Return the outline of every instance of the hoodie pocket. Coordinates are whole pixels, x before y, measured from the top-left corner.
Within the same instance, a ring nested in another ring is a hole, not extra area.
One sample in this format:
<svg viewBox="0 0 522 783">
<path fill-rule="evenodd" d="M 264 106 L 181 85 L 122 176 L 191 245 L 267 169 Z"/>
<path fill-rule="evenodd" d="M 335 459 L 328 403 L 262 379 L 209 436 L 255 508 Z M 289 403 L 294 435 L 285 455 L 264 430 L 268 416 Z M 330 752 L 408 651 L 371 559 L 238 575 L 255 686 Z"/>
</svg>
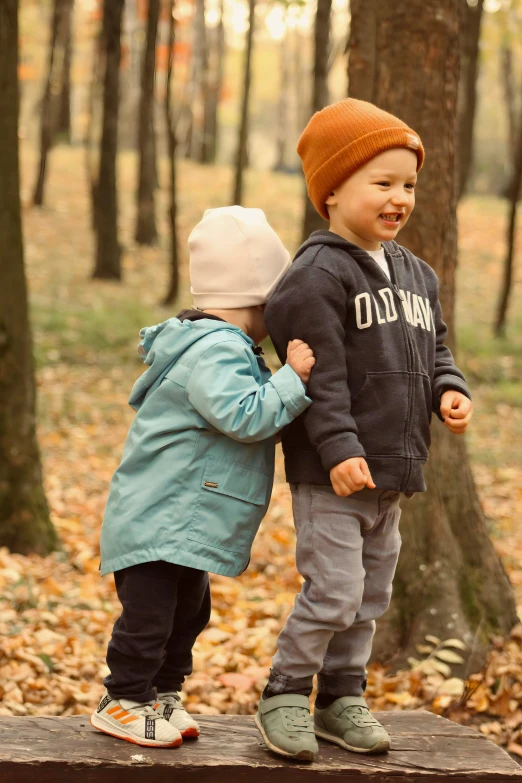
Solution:
<svg viewBox="0 0 522 783">
<path fill-rule="evenodd" d="M 271 476 L 242 464 L 212 457 L 208 457 L 205 463 L 199 494 L 187 534 L 189 539 L 211 547 L 239 553 L 247 555 L 265 512 L 272 481 Z"/>
<path fill-rule="evenodd" d="M 430 442 L 431 388 L 429 376 L 423 373 L 397 372 L 368 372 L 363 387 L 352 400 L 351 411 L 358 429 L 358 437 L 368 456 L 406 456 L 427 459 Z"/>
</svg>

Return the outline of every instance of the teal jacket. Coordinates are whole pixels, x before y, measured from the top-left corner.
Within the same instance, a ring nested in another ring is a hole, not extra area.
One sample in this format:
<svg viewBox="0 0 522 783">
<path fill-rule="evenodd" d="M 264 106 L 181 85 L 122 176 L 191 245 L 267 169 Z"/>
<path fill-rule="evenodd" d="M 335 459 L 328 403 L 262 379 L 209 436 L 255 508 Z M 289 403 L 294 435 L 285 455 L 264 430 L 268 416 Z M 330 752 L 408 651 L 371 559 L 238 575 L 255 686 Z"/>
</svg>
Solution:
<svg viewBox="0 0 522 783">
<path fill-rule="evenodd" d="M 133 386 L 129 402 L 137 412 L 126 441 L 121 463 L 113 476 L 101 532 L 101 574 L 105 574 L 143 562 L 161 560 L 229 576 L 239 575 L 248 564 L 252 542 L 267 509 L 273 484 L 275 435 L 311 404 L 301 380 L 288 364 L 272 376 L 261 357 L 254 352 L 254 342 L 238 328 L 220 319 L 205 318 L 190 312 L 141 331 L 140 355 L 149 367 Z"/>
</svg>

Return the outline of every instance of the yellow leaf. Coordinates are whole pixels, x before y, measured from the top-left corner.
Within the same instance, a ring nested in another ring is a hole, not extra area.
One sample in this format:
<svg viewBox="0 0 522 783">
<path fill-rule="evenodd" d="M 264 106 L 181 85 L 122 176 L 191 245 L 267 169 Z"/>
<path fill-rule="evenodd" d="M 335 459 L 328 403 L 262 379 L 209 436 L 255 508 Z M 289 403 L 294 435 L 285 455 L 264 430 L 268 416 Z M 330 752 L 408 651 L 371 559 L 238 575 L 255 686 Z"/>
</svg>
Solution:
<svg viewBox="0 0 522 783">
<path fill-rule="evenodd" d="M 446 649 L 442 649 L 435 653 L 438 659 L 444 661 L 448 663 L 459 664 L 463 664 L 464 660 L 460 655 L 456 653 L 451 650 Z"/>
<path fill-rule="evenodd" d="M 421 654 L 428 655 L 432 653 L 434 648 L 432 646 L 428 645 L 417 644 L 416 647 L 417 652 Z"/>
<path fill-rule="evenodd" d="M 439 638 L 432 635 L 426 635 L 425 638 L 426 641 L 431 643 L 437 646 L 441 643 Z"/>
<path fill-rule="evenodd" d="M 443 647 L 453 647 L 464 651 L 467 649 L 467 645 L 463 642 L 461 640 L 452 638 L 452 639 L 445 640 L 442 644 Z"/>
<path fill-rule="evenodd" d="M 445 663 L 439 660 L 431 660 L 434 669 L 448 679 L 451 675 L 451 668 Z"/>
</svg>

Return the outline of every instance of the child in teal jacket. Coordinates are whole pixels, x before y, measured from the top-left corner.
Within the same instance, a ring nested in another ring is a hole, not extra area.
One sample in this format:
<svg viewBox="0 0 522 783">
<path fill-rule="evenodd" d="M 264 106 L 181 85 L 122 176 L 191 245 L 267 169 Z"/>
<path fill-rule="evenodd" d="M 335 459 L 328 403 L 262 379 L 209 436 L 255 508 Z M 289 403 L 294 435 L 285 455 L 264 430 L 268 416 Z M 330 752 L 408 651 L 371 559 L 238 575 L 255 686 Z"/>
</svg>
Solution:
<svg viewBox="0 0 522 783">
<path fill-rule="evenodd" d="M 296 340 L 288 344 L 287 364 L 272 377 L 256 345 L 267 336 L 263 313 L 268 297 L 289 264 L 289 255 L 260 210 L 235 207 L 208 210 L 189 238 L 191 284 L 196 308 L 141 332 L 140 355 L 149 368 L 135 383 L 129 402 L 137 412 L 126 441 L 121 463 L 112 480 L 101 533 L 101 574 L 114 572 L 117 591 L 124 610 L 115 624 L 107 655 L 110 674 L 105 678 L 106 692 L 90 722 L 107 734 L 145 746 L 179 746 L 184 738 L 199 736 L 199 726 L 184 710 L 178 693 L 186 676 L 192 672 L 192 644 L 210 619 L 209 571 L 235 577 L 247 567 L 251 544 L 268 506 L 273 482 L 275 435 L 310 405 L 305 386 L 315 359 L 306 343 Z"/>
</svg>

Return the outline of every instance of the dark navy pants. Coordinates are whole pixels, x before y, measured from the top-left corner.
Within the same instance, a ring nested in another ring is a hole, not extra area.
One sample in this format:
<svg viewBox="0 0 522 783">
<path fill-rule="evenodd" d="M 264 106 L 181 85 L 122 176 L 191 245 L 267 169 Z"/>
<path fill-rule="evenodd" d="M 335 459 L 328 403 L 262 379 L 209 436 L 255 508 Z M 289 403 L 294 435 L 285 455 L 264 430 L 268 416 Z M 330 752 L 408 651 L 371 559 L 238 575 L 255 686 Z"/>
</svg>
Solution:
<svg viewBox="0 0 522 783">
<path fill-rule="evenodd" d="M 155 699 L 155 692 L 179 691 L 186 676 L 192 672 L 192 650 L 195 640 L 209 622 L 211 605 L 208 573 L 198 570 L 161 561 L 140 564 L 117 571 L 114 575 L 118 597 L 124 609 L 115 624 L 111 640 L 108 645 L 107 663 L 111 673 L 103 681 L 110 695 L 115 699 L 124 698 L 145 702 Z"/>
</svg>

